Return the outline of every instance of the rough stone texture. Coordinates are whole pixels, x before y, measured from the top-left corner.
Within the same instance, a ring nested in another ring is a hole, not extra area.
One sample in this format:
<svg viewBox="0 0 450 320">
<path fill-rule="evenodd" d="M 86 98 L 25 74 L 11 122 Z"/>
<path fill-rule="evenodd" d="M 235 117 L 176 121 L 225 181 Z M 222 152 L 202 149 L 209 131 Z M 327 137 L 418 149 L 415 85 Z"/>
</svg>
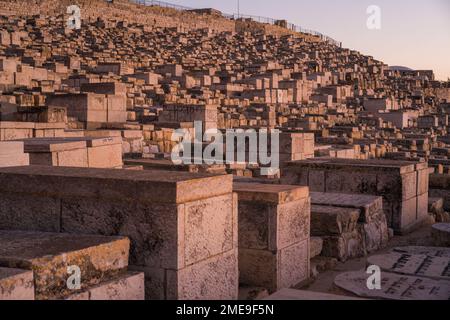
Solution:
<svg viewBox="0 0 450 320">
<path fill-rule="evenodd" d="M 270 292 L 274 292 L 282 288 L 290 287 L 300 283 L 309 277 L 309 239 L 280 250 L 274 253 L 269 251 L 239 248 L 239 260 L 240 282 L 245 285 L 257 285 L 267 288 Z"/>
<path fill-rule="evenodd" d="M 74 235 L 58 233 L 45 233 L 14 231 L 0 231 L 0 265 L 4 267 L 32 270 L 34 274 L 34 283 L 36 295 L 36 299 L 50 299 L 59 298 L 69 293 L 66 282 L 70 275 L 66 269 L 70 266 L 78 266 L 81 271 L 81 288 L 97 284 L 111 276 L 118 274 L 127 268 L 128 260 L 129 240 L 125 238 L 84 235 Z"/>
<path fill-rule="evenodd" d="M 425 278 L 401 275 L 386 272 L 382 272 L 382 290 L 370 290 L 367 286 L 368 274 L 363 271 L 352 272 L 344 273 L 337 276 L 335 280 L 335 285 L 344 290 L 365 298 L 396 300 L 448 300 L 450 297 L 450 281 L 441 281 Z"/>
<path fill-rule="evenodd" d="M 187 295 L 210 299 L 236 299 L 237 293 L 237 258 L 231 259 L 232 253 L 237 255 L 237 198 L 232 192 L 232 176 L 226 175 L 192 174 L 180 172 L 141 171 L 98 169 L 86 169 L 30 166 L 24 168 L 5 168 L 0 171 L 0 215 L 3 228 L 46 231 L 113 236 L 127 236 L 131 241 L 130 264 L 146 274 L 146 298 L 159 299 L 177 299 Z M 205 292 L 202 287 L 213 281 L 229 282 L 228 288 L 212 287 Z M 25 205 L 18 202 L 19 197 L 35 197 L 41 200 Z M 195 275 L 197 284 L 192 286 L 190 277 Z M 210 267 L 214 265 L 227 266 L 226 270 Z M 48 215 L 44 218 L 32 212 L 41 212 Z M 48 210 L 49 203 L 54 203 L 54 210 Z M 203 290 L 199 292 L 189 292 L 189 290 Z"/>
<path fill-rule="evenodd" d="M 168 270 L 166 275 L 167 277 L 167 299 L 174 300 L 174 299 L 183 300 L 236 300 L 238 296 L 238 291 L 239 281 L 237 248 L 219 255 L 189 266 L 181 270 L 177 271 Z"/>
<path fill-rule="evenodd" d="M 408 247 L 397 247 L 393 249 L 394 252 L 410 254 L 411 255 L 423 255 L 430 256 L 443 257 L 450 258 L 450 248 L 446 247 L 427 247 L 415 246 L 412 246 Z"/>
<path fill-rule="evenodd" d="M 449 270 L 450 262 L 450 258 L 424 255 L 418 255 L 414 254 L 391 252 L 393 253 L 388 254 L 372 256 L 368 258 L 368 264 L 378 266 L 383 270 L 389 272 L 407 275 L 425 277 L 440 280 L 450 280 L 450 274 Z"/>
<path fill-rule="evenodd" d="M 439 198 L 443 198 L 444 202 L 443 206 L 445 211 L 450 211 L 450 175 L 440 175 L 434 174 L 430 176 L 429 184 L 430 188 L 429 193 L 430 197 Z"/>
<path fill-rule="evenodd" d="M 357 209 L 326 206 L 312 205 L 311 210 L 311 233 L 315 236 L 338 235 L 345 233 L 351 232 L 355 230 L 360 216 L 360 211 Z"/>
<path fill-rule="evenodd" d="M 24 146 L 22 142 L 16 141 L 0 141 L 0 167 L 22 166 L 26 166 L 30 164 L 29 159 L 29 155 L 24 152 Z"/>
<path fill-rule="evenodd" d="M 21 269 L 5 268 L 0 267 L 0 300 L 34 300 L 34 289 L 33 272 L 31 271 Z"/>
<path fill-rule="evenodd" d="M 40 165 L 74 167 L 105 168 L 115 168 L 123 166 L 122 157 L 122 140 L 120 137 L 100 138 L 90 138 L 79 137 L 75 138 L 36 138 L 23 140 L 25 147 L 25 151 L 30 154 L 30 163 L 33 165 Z"/>
<path fill-rule="evenodd" d="M 309 277 L 310 198 L 307 188 L 278 185 L 271 185 L 240 183 L 234 183 L 234 191 L 238 193 L 239 203 L 239 262 L 240 282 L 245 285 L 267 288 L 271 292 L 295 285 Z"/>
<path fill-rule="evenodd" d="M 89 288 L 85 291 L 80 293 L 74 294 L 66 298 L 66 300 L 106 300 L 110 301 L 113 300 L 117 301 L 144 300 L 145 296 L 144 290 L 145 288 L 145 279 L 143 273 L 133 272 L 128 272 L 126 274 L 105 282 L 99 285 Z"/>
<path fill-rule="evenodd" d="M 388 221 L 388 226 L 392 227 L 397 233 L 408 232 L 420 225 L 428 217 L 427 204 L 428 190 L 427 186 L 428 172 L 426 163 L 422 163 L 386 160 L 356 160 L 324 158 L 291 162 L 282 173 L 282 183 L 287 182 L 294 184 L 309 186 L 314 191 L 333 193 L 349 193 L 382 196 L 384 212 Z"/>
<path fill-rule="evenodd" d="M 434 243 L 435 246 L 442 247 L 450 247 L 450 223 L 439 223 L 432 226 L 432 236 Z"/>
<path fill-rule="evenodd" d="M 353 194 L 325 193 L 311 192 L 311 200 L 312 204 L 311 213 L 311 229 L 312 235 L 322 237 L 323 241 L 322 256 L 334 257 L 342 261 L 352 258 L 360 257 L 385 247 L 388 241 L 389 235 L 386 218 L 383 212 L 383 206 L 381 197 Z"/>
<path fill-rule="evenodd" d="M 310 240 L 310 259 L 320 255 L 322 251 L 323 247 L 323 239 L 319 237 L 311 237 Z"/>
</svg>

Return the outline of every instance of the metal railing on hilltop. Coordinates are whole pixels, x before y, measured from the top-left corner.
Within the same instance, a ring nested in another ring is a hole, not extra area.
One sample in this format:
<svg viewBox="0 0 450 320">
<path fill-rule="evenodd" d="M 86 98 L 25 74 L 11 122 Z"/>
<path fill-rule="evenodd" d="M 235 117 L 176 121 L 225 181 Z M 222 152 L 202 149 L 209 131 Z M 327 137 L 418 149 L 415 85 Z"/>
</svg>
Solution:
<svg viewBox="0 0 450 320">
<path fill-rule="evenodd" d="M 313 30 L 304 28 L 295 24 L 286 22 L 285 27 L 290 30 L 301 33 L 315 36 L 320 38 L 324 41 L 336 46 L 340 47 L 342 46 L 342 42 L 337 41 L 332 38 L 321 33 Z M 266 17 L 238 14 L 229 14 L 223 13 L 222 16 L 226 18 L 231 20 L 248 19 L 256 22 L 268 24 L 281 26 L 281 20 Z M 173 4 L 167 2 L 151 0 L 128 0 L 134 3 L 141 5 L 150 6 L 155 6 L 174 9 L 179 11 L 183 11 L 196 10 L 193 8 Z"/>
</svg>

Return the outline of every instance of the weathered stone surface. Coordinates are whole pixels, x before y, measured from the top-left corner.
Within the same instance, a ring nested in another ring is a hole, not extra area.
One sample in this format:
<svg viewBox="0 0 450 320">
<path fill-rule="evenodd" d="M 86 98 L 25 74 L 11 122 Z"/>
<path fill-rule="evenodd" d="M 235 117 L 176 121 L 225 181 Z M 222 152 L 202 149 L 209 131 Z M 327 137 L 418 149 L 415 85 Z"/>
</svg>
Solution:
<svg viewBox="0 0 450 320">
<path fill-rule="evenodd" d="M 427 165 L 422 163 L 382 160 L 355 160 L 324 158 L 291 162 L 282 173 L 281 182 L 309 186 L 314 190 L 330 193 L 349 193 L 382 196 L 384 209 L 389 226 L 399 233 L 411 231 L 423 222 L 428 216 L 427 206 L 424 202 L 428 191 L 426 184 Z M 420 186 L 416 183 L 420 179 Z"/>
<path fill-rule="evenodd" d="M 322 255 L 328 257 L 332 257 L 337 259 L 341 261 L 345 261 L 349 259 L 364 256 L 366 255 L 365 243 L 363 238 L 361 234 L 356 230 L 352 232 L 348 233 L 344 233 L 340 235 L 336 236 L 328 236 L 322 237 L 324 242 L 323 243 Z"/>
<path fill-rule="evenodd" d="M 36 299 L 51 299 L 61 297 L 69 293 L 66 282 L 70 275 L 66 269 L 70 266 L 78 266 L 81 271 L 82 280 L 81 284 L 82 288 L 93 285 L 98 284 L 109 277 L 120 273 L 128 266 L 128 260 L 129 240 L 125 238 L 82 235 L 75 235 L 56 233 L 43 233 L 16 231 L 0 231 L 0 265 L 4 267 L 33 270 Z"/>
<path fill-rule="evenodd" d="M 324 242 L 323 246 L 322 255 L 330 257 L 334 257 L 343 261 L 352 258 L 365 255 L 385 247 L 388 241 L 389 235 L 381 197 L 356 194 L 322 193 L 315 192 L 311 192 L 312 209 L 311 220 L 311 231 L 313 235 L 321 236 Z"/>
<path fill-rule="evenodd" d="M 450 297 L 450 281 L 442 281 L 420 277 L 407 276 L 385 272 L 382 272 L 382 290 L 370 290 L 367 286 L 367 282 L 369 275 L 364 271 L 358 271 L 356 272 L 349 272 L 338 275 L 334 281 L 335 285 L 344 290 L 365 298 L 396 300 L 448 300 Z"/>
<path fill-rule="evenodd" d="M 237 270 L 237 258 L 231 261 L 228 254 L 237 250 L 238 241 L 237 222 L 237 198 L 232 192 L 232 177 L 227 175 L 209 175 L 169 172 L 63 168 L 59 167 L 30 167 L 31 170 L 22 171 L 18 168 L 8 168 L 8 173 L 1 171 L 0 180 L 8 181 L 8 185 L 1 184 L 0 203 L 0 216 L 4 215 L 3 227 L 10 229 L 38 230 L 113 236 L 127 236 L 131 240 L 130 262 L 146 275 L 147 298 L 160 299 L 169 298 L 168 292 L 173 300 L 184 295 L 202 297 L 206 299 L 235 299 L 237 295 Z M 230 278 L 230 286 L 226 289 L 209 290 L 205 292 L 202 288 L 215 276 L 219 279 Z M 39 197 L 43 202 L 33 202 L 33 206 L 10 207 L 19 197 Z M 210 267 L 206 273 L 200 265 L 214 259 L 219 265 L 225 260 L 228 266 L 226 270 Z M 53 213 L 46 219 L 33 215 L 33 212 Z M 189 285 L 189 275 L 196 276 L 196 285 Z M 47 211 L 48 203 L 55 203 L 54 211 Z M 203 291 L 189 293 L 190 289 Z M 21 183 L 26 180 L 26 187 Z"/>
<path fill-rule="evenodd" d="M 310 240 L 310 259 L 320 255 L 322 251 L 323 245 L 323 239 L 319 237 L 311 237 Z"/>
<path fill-rule="evenodd" d="M 0 141 L 0 167 L 22 166 L 26 166 L 30 164 L 29 159 L 29 155 L 24 152 L 24 146 L 22 142 L 18 141 Z"/>
<path fill-rule="evenodd" d="M 33 272 L 31 271 L 21 269 L 5 268 L 0 267 L 0 300 L 34 300 L 34 289 Z"/>
<path fill-rule="evenodd" d="M 450 280 L 449 265 L 450 267 L 450 258 L 425 255 L 415 255 L 393 252 L 388 254 L 372 256 L 368 258 L 368 264 L 378 266 L 383 270 L 394 273 L 415 276 L 431 278 L 439 280 Z"/>
<path fill-rule="evenodd" d="M 313 205 L 311 208 L 311 234 L 317 236 L 334 235 L 338 235 L 351 232 L 355 230 L 360 217 L 360 212 L 358 209 L 344 208 L 329 206 L 325 206 Z"/>
<path fill-rule="evenodd" d="M 397 247 L 393 249 L 394 252 L 403 253 L 413 255 L 420 255 L 433 256 L 439 257 L 450 258 L 450 248 L 446 247 L 426 247 L 414 246 L 411 246 L 407 247 Z"/>
<path fill-rule="evenodd" d="M 144 273 L 129 272 L 116 278 L 92 287 L 83 292 L 74 294 L 66 298 L 66 300 L 113 300 L 117 301 L 144 300 L 145 298 L 144 290 L 145 284 Z"/>
<path fill-rule="evenodd" d="M 272 292 L 284 287 L 290 287 L 306 279 L 310 274 L 304 271 L 309 269 L 310 202 L 308 188 L 279 185 L 271 185 L 240 183 L 234 183 L 234 191 L 238 193 L 239 203 L 239 262 L 240 280 L 243 284 L 267 288 Z"/>
<path fill-rule="evenodd" d="M 251 286 L 258 285 L 267 288 L 270 292 L 274 292 L 282 288 L 290 287 L 299 283 L 305 280 L 309 277 L 309 239 L 278 251 L 276 254 L 269 251 L 239 248 L 239 259 L 240 281 L 242 284 Z"/>
<path fill-rule="evenodd" d="M 238 286 L 239 282 L 238 269 L 238 260 L 237 249 L 234 249 L 221 255 L 213 257 L 190 266 L 176 272 L 177 271 L 167 270 L 167 299 L 190 300 L 236 300 L 238 296 Z"/>
<path fill-rule="evenodd" d="M 450 223 L 439 223 L 432 226 L 432 237 L 435 245 L 439 247 L 450 247 Z"/>
</svg>

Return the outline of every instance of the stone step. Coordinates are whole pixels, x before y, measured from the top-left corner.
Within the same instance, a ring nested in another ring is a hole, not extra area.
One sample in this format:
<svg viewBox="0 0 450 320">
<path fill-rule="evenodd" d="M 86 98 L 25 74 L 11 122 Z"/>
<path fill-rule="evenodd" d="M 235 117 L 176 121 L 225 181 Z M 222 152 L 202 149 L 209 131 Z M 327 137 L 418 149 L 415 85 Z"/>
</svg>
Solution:
<svg viewBox="0 0 450 320">
<path fill-rule="evenodd" d="M 28 270 L 8 268 L 4 268 L 0 267 L 0 300 L 34 300 L 34 291 L 33 272 Z"/>
<path fill-rule="evenodd" d="M 145 278 L 144 273 L 138 272 L 128 272 L 125 274 L 117 277 L 113 279 L 85 289 L 83 292 L 73 294 L 65 298 L 67 300 L 117 300 L 121 301 L 136 300 L 145 300 Z"/>
<path fill-rule="evenodd" d="M 76 275 L 73 270 L 79 267 L 81 281 L 80 282 L 81 289 L 101 283 L 124 272 L 127 268 L 129 255 L 129 239 L 122 237 L 110 237 L 87 235 L 14 231 L 0 231 L 0 267 L 19 268 L 33 271 L 34 275 L 35 296 L 37 300 L 46 299 L 56 299 L 72 293 L 69 287 L 71 277 Z"/>
</svg>

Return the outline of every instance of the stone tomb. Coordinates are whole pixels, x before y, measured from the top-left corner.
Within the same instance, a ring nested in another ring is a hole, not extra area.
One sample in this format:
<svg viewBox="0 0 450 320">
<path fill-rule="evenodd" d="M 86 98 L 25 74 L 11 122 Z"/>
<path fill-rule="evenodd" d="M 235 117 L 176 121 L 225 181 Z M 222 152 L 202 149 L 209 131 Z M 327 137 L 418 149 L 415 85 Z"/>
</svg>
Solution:
<svg viewBox="0 0 450 320">
<path fill-rule="evenodd" d="M 450 282 L 418 277 L 401 275 L 387 272 L 382 272 L 381 277 L 381 290 L 370 290 L 367 285 L 369 275 L 364 271 L 360 271 L 343 273 L 337 276 L 334 283 L 339 288 L 364 298 L 395 300 L 450 300 Z"/>
<path fill-rule="evenodd" d="M 429 173 L 427 163 L 423 163 L 383 160 L 357 160 L 322 158 L 288 163 L 288 167 L 282 171 L 282 183 L 309 186 L 311 191 L 374 195 L 383 197 L 383 208 L 388 221 L 388 226 L 398 233 L 406 233 L 416 228 L 428 218 L 428 189 Z"/>
<path fill-rule="evenodd" d="M 122 158 L 122 141 L 120 137 L 97 138 L 86 138 L 79 137 L 75 138 L 36 138 L 23 140 L 25 147 L 25 152 L 30 153 L 30 164 L 35 165 L 61 166 L 68 167 L 112 168 L 119 168 L 123 165 Z"/>
<path fill-rule="evenodd" d="M 431 278 L 438 280 L 450 280 L 450 259 L 445 257 L 441 257 L 392 252 L 388 254 L 372 256 L 368 258 L 368 264 L 378 266 L 383 270 L 389 272 L 407 275 Z"/>
<path fill-rule="evenodd" d="M 130 261 L 131 269 L 146 273 L 146 298 L 153 299 L 236 299 L 238 295 L 237 226 L 237 198 L 233 193 L 231 175 L 204 175 L 179 172 L 143 171 L 30 166 L 0 169 L 0 230 L 24 230 L 116 236 L 126 236 L 131 240 Z"/>
<path fill-rule="evenodd" d="M 240 280 L 242 284 L 267 288 L 271 293 L 280 289 L 296 285 L 309 277 L 310 198 L 308 188 L 289 186 L 234 182 L 234 191 L 238 194 L 239 202 L 238 208 L 239 224 L 239 266 Z"/>
<path fill-rule="evenodd" d="M 29 155 L 26 153 L 24 153 L 24 146 L 23 142 L 15 141 L 0 141 L 0 167 L 23 166 L 29 165 Z"/>
<path fill-rule="evenodd" d="M 340 261 L 344 261 L 350 258 L 360 257 L 385 247 L 388 241 L 389 236 L 386 218 L 383 212 L 382 197 L 354 194 L 325 193 L 317 192 L 311 192 L 311 234 L 314 236 L 320 236 L 323 240 L 322 255 L 339 259 Z"/>
</svg>

